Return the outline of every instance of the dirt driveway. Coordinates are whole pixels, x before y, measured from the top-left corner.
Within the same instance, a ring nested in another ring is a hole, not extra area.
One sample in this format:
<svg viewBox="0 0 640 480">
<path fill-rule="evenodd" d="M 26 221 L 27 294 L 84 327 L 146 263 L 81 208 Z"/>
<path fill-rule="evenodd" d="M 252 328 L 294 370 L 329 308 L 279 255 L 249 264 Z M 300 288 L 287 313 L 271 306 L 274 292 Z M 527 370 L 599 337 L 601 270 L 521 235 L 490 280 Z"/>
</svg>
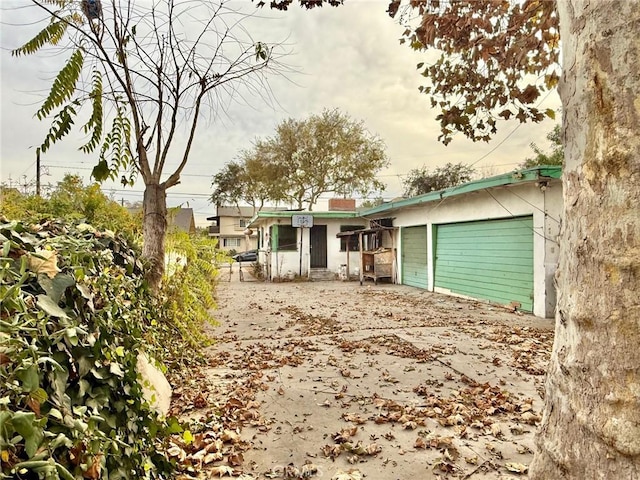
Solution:
<svg viewBox="0 0 640 480">
<path fill-rule="evenodd" d="M 533 442 L 542 406 L 543 378 L 552 345 L 553 322 L 487 305 L 399 285 L 346 282 L 268 283 L 254 281 L 245 273 L 245 282 L 240 282 L 236 271 L 229 282 L 221 282 L 218 288 L 219 308 L 215 315 L 221 325 L 211 331 L 218 343 L 209 349 L 211 360 L 193 382 L 196 394 L 179 391 L 176 395 L 193 403 L 191 418 L 199 418 L 203 427 L 183 454 L 194 457 L 192 472 L 185 472 L 185 478 L 227 476 L 244 478 L 403 479 L 455 478 L 488 479 L 523 477 L 532 458 Z"/>
</svg>

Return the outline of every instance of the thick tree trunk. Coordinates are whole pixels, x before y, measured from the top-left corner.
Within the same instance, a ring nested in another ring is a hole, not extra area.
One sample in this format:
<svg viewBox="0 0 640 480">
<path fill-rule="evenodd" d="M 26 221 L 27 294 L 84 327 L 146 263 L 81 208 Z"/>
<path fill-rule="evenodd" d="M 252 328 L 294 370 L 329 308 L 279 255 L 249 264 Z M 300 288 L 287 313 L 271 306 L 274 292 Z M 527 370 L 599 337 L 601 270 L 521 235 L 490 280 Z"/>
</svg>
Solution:
<svg viewBox="0 0 640 480">
<path fill-rule="evenodd" d="M 147 274 L 147 279 L 153 291 L 157 291 L 160 286 L 164 272 L 165 250 L 165 237 L 167 229 L 167 219 L 166 192 L 164 185 L 155 183 L 150 183 L 145 185 L 145 189 L 143 203 L 143 236 L 144 240 L 143 249 L 143 257 L 149 262 Z"/>
<path fill-rule="evenodd" d="M 536 479 L 640 479 L 640 2 L 633 0 L 560 0 L 559 5 L 564 71 L 561 91 L 566 162 L 564 172 L 564 213 L 558 274 L 558 301 L 554 347 L 547 379 L 544 417 L 537 439 L 538 449 L 530 469 L 530 477 Z"/>
</svg>

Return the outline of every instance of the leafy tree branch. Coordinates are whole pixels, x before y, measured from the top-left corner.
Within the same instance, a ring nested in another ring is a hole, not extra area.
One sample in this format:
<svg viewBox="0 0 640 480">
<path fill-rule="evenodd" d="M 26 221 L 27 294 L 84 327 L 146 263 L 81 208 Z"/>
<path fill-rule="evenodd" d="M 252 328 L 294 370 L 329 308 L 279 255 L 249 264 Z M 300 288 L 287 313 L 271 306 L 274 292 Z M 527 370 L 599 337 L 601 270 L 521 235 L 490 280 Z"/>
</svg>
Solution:
<svg viewBox="0 0 640 480">
<path fill-rule="evenodd" d="M 106 0 L 91 4 L 69 0 L 30 0 L 29 3 L 45 11 L 51 20 L 37 35 L 13 52 L 16 56 L 37 54 L 49 47 L 71 51 L 71 56 L 58 74 L 37 115 L 41 119 L 53 117 L 53 126 L 40 148 L 44 151 L 71 133 L 77 116 L 85 109 L 90 111 L 89 118 L 81 123 L 81 131 L 90 137 L 79 149 L 88 154 L 99 153 L 92 175 L 99 181 L 121 177 L 123 184 L 133 183 L 139 173 L 145 185 L 144 219 L 143 224 L 145 243 L 143 254 L 152 266 L 149 279 L 156 286 L 161 282 L 164 265 L 164 237 L 166 230 L 166 190 L 180 183 L 181 175 L 187 165 L 205 112 L 216 111 L 224 96 L 237 97 L 239 92 L 261 93 L 260 100 L 268 99 L 268 75 L 286 73 L 286 67 L 280 62 L 285 53 L 280 49 L 252 39 L 241 25 L 246 16 L 232 8 L 227 1 L 205 0 L 195 3 L 185 0 L 164 0 L 148 5 L 122 0 Z M 184 128 L 186 136 L 177 135 Z"/>
</svg>

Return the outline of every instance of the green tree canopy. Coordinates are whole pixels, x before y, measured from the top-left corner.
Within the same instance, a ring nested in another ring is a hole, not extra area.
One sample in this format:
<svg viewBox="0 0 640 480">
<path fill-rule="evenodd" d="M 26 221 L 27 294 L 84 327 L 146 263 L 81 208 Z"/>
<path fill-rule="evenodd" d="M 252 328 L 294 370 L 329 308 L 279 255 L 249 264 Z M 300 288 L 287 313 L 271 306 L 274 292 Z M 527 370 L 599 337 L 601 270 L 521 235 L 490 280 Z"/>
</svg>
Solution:
<svg viewBox="0 0 640 480">
<path fill-rule="evenodd" d="M 372 208 L 379 205 L 383 204 L 385 201 L 383 197 L 382 196 L 378 196 L 376 197 L 367 199 L 361 202 L 359 206 L 360 209 Z"/>
<path fill-rule="evenodd" d="M 415 196 L 443 189 L 462 184 L 471 180 L 475 174 L 475 170 L 471 166 L 461 163 L 456 164 L 448 163 L 445 166 L 438 167 L 431 171 L 425 166 L 411 170 L 407 178 L 403 180 L 405 196 Z"/>
<path fill-rule="evenodd" d="M 257 212 L 268 202 L 276 202 L 284 200 L 280 183 L 283 172 L 280 171 L 281 166 L 271 161 L 266 148 L 264 142 L 256 142 L 254 148 L 241 151 L 236 160 L 229 162 L 214 176 L 212 184 L 214 191 L 211 197 L 211 202 L 216 205 L 234 205 L 239 206 L 242 202 L 251 205 Z"/>
<path fill-rule="evenodd" d="M 558 123 L 551 132 L 549 132 L 546 137 L 551 146 L 551 152 L 544 152 L 537 144 L 531 142 L 530 146 L 536 155 L 533 157 L 529 157 L 519 166 L 522 168 L 530 168 L 542 165 L 562 165 L 564 158 L 564 150 L 562 141 L 560 125 Z"/>
<path fill-rule="evenodd" d="M 244 201 L 259 208 L 266 202 L 289 201 L 301 209 L 306 204 L 311 210 L 322 194 L 329 193 L 346 196 L 358 193 L 364 196 L 384 189 L 384 185 L 376 178 L 377 173 L 388 164 L 384 142 L 377 136 L 369 133 L 362 122 L 353 120 L 347 115 L 336 110 L 326 110 L 318 115 L 313 115 L 304 120 L 289 119 L 277 125 L 275 136 L 257 140 L 252 149 L 241 152 L 237 161 L 229 163 L 214 177 L 212 202 L 217 203 Z"/>
<path fill-rule="evenodd" d="M 39 150 L 45 151 L 68 135 L 81 117 L 80 129 L 88 139 L 79 149 L 96 159 L 92 174 L 97 181 L 120 178 L 127 185 L 140 175 L 145 185 L 143 205 L 143 256 L 149 263 L 148 279 L 156 290 L 162 279 L 164 267 L 164 243 L 167 226 L 166 190 L 180 183 L 182 173 L 190 157 L 199 124 L 209 111 L 216 111 L 225 98 L 239 98 L 248 92 L 248 99 L 268 97 L 267 74 L 283 74 L 278 50 L 252 39 L 241 23 L 246 16 L 223 0 L 165 0 L 150 2 L 117 1 L 29 0 L 30 4 L 43 11 L 49 20 L 41 31 L 12 52 L 16 57 L 46 52 L 51 48 L 67 57 L 66 63 L 55 77 L 48 95 L 36 113 L 38 119 L 49 119 L 53 123 Z"/>
<path fill-rule="evenodd" d="M 131 236 L 138 236 L 141 231 L 141 222 L 130 214 L 128 210 L 105 195 L 97 183 L 86 186 L 78 175 L 68 174 L 57 185 L 48 197 L 44 198 L 36 195 L 25 195 L 13 189 L 2 188 L 2 202 L 0 202 L 0 213 L 12 220 L 27 221 L 25 220 L 60 219 L 76 222 L 86 222 L 98 229 L 107 229 Z"/>
<path fill-rule="evenodd" d="M 249 175 L 244 165 L 238 161 L 232 161 L 225 164 L 219 172 L 214 175 L 212 184 L 214 187 L 214 191 L 210 198 L 211 202 L 215 205 L 238 205 L 245 197 L 242 192 L 246 192 L 249 179 Z"/>
</svg>

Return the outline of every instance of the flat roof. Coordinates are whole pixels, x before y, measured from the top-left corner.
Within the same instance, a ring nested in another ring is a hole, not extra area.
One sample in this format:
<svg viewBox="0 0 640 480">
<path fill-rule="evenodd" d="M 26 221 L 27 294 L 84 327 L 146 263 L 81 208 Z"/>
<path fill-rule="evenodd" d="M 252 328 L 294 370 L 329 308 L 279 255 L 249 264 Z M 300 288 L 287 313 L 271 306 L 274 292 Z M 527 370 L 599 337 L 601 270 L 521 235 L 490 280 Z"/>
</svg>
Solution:
<svg viewBox="0 0 640 480">
<path fill-rule="evenodd" d="M 295 215 L 302 215 L 313 216 L 313 218 L 353 218 L 360 217 L 359 213 L 355 211 L 313 211 L 291 210 L 283 210 L 281 211 L 258 211 L 249 221 L 249 226 L 253 225 L 256 222 L 261 219 L 274 218 L 290 218 Z"/>
<path fill-rule="evenodd" d="M 360 216 L 370 216 L 385 213 L 405 207 L 413 206 L 434 201 L 438 201 L 443 199 L 493 187 L 506 186 L 533 182 L 546 179 L 560 179 L 562 171 L 562 166 L 539 166 L 530 169 L 518 170 L 492 177 L 485 178 L 466 183 L 453 187 L 401 200 L 384 203 L 375 207 L 358 211 Z"/>
</svg>

